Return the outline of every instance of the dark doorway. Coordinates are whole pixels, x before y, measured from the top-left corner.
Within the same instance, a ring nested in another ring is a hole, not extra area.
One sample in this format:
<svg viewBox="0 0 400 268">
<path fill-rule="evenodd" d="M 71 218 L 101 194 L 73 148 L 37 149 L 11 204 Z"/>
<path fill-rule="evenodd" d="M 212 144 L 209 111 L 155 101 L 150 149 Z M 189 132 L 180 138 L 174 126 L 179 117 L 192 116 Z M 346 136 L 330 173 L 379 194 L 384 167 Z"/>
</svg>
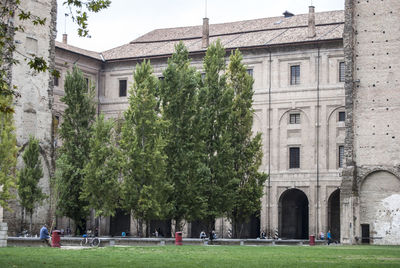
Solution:
<svg viewBox="0 0 400 268">
<path fill-rule="evenodd" d="M 370 242 L 370 225 L 368 224 L 361 224 L 362 238 L 362 243 L 365 244 L 369 244 Z"/>
<path fill-rule="evenodd" d="M 247 222 L 238 222 L 233 224 L 234 238 L 241 238 L 245 239 L 250 238 L 258 238 L 260 235 L 260 220 L 259 216 L 253 214 Z"/>
<path fill-rule="evenodd" d="M 151 221 L 150 222 L 150 232 L 151 236 L 154 236 L 156 229 L 159 237 L 171 238 L 171 220 L 153 220 Z"/>
<path fill-rule="evenodd" d="M 127 212 L 120 209 L 118 209 L 114 217 L 111 217 L 110 222 L 110 235 L 113 236 L 121 236 L 123 231 L 127 234 L 125 235 L 130 235 L 130 214 L 127 214 Z"/>
<path fill-rule="evenodd" d="M 289 189 L 284 192 L 281 196 L 279 202 L 279 237 L 283 239 L 308 239 L 309 219 L 309 210 L 308 206 L 309 204 L 307 196 L 301 190 L 295 189 Z"/>
<path fill-rule="evenodd" d="M 330 196 L 328 200 L 328 228 L 331 232 L 332 238 L 333 240 L 340 241 L 340 189 L 336 189 Z"/>
<path fill-rule="evenodd" d="M 204 220 L 196 220 L 191 222 L 191 231 L 190 233 L 192 238 L 199 238 L 200 236 L 201 231 L 204 231 L 208 238 L 209 233 L 213 230 L 215 230 L 215 220 L 212 224 L 212 228 L 210 230 L 210 225 L 208 221 Z"/>
</svg>

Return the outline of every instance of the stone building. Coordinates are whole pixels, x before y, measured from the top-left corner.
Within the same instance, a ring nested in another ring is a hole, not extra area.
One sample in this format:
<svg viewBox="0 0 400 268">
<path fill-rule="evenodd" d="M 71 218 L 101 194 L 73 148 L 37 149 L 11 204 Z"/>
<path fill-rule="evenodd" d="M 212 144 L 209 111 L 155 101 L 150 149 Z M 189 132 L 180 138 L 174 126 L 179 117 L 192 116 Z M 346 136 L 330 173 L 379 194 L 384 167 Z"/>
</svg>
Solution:
<svg viewBox="0 0 400 268">
<path fill-rule="evenodd" d="M 346 120 L 346 137 L 345 148 L 346 168 L 343 172 L 343 181 L 341 187 L 341 204 L 342 208 L 341 229 L 343 243 L 400 244 L 400 122 L 398 118 L 400 114 L 400 65 L 399 61 L 400 53 L 400 32 L 398 26 L 400 22 L 400 2 L 396 0 L 374 1 L 364 1 L 346 0 L 344 46 L 346 66 L 346 109 L 348 116 Z"/>
<path fill-rule="evenodd" d="M 56 66 L 63 74 L 75 63 L 82 69 L 85 75 L 96 86 L 99 111 L 111 118 L 121 117 L 128 104 L 128 90 L 133 81 L 133 71 L 136 65 L 145 59 L 150 59 L 156 75 L 160 78 L 167 64 L 167 58 L 173 53 L 175 44 L 182 40 L 188 49 L 194 66 L 201 72 L 203 57 L 208 44 L 220 39 L 227 51 L 227 61 L 231 50 L 238 48 L 242 51 L 247 70 L 254 78 L 254 106 L 255 112 L 254 131 L 263 132 L 263 149 L 264 157 L 261 170 L 271 175 L 266 186 L 260 216 L 252 219 L 248 226 L 245 236 L 255 238 L 263 230 L 272 234 L 276 232 L 283 238 L 305 238 L 322 230 L 326 232 L 330 227 L 337 240 L 340 235 L 340 225 L 339 188 L 341 184 L 340 172 L 343 164 L 345 128 L 344 62 L 342 37 L 344 24 L 344 11 L 314 13 L 314 7 L 310 7 L 310 14 L 294 15 L 286 11 L 284 16 L 229 23 L 208 25 L 208 19 L 204 19 L 203 26 L 185 27 L 155 30 L 136 39 L 128 44 L 100 53 L 83 50 L 67 44 L 66 35 L 63 43 L 56 42 Z M 121 212 L 114 218 L 102 221 L 102 233 L 120 234 L 122 230 L 135 233 L 135 220 Z M 63 93 L 63 82 L 61 77 L 54 89 L 54 108 L 56 116 L 62 118 L 63 106 L 57 101 Z M 228 235 L 229 223 L 223 219 L 216 219 L 216 230 L 222 238 Z M 194 224 L 186 224 L 185 236 L 198 237 L 199 227 Z M 67 225 L 65 220 L 59 219 L 58 225 Z M 171 232 L 171 228 L 164 224 L 165 232 Z"/>
<path fill-rule="evenodd" d="M 17 168 L 21 168 L 23 164 L 22 155 L 30 136 L 34 136 L 39 140 L 40 150 L 40 157 L 42 164 L 44 176 L 40 181 L 39 184 L 45 194 L 49 196 L 42 206 L 37 207 L 33 215 L 33 230 L 38 232 L 41 225 L 45 222 L 51 223 L 54 210 L 51 197 L 50 178 L 54 171 L 53 158 L 53 147 L 52 116 L 53 97 L 52 90 L 53 79 L 49 72 L 44 72 L 38 73 L 30 69 L 24 60 L 25 56 L 29 57 L 32 54 L 42 57 L 50 63 L 50 68 L 53 67 L 55 52 L 54 45 L 56 34 L 56 19 L 57 5 L 56 0 L 42 0 L 38 1 L 21 1 L 20 6 L 22 10 L 28 10 L 35 16 L 46 18 L 46 22 L 44 26 L 35 25 L 30 21 L 21 21 L 16 18 L 14 20 L 15 26 L 21 25 L 25 28 L 24 32 L 19 31 L 14 34 L 14 42 L 16 49 L 14 55 L 14 59 L 19 60 L 20 63 L 12 66 L 11 73 L 11 84 L 17 86 L 21 96 L 15 100 L 15 114 L 14 119 L 16 131 L 17 144 L 19 147 Z M 5 210 L 3 216 L 0 210 L 0 221 L 8 222 L 8 235 L 14 235 L 22 230 L 20 228 L 27 228 L 27 225 L 21 227 L 21 215 L 22 211 L 17 200 L 10 201 L 11 211 Z"/>
</svg>

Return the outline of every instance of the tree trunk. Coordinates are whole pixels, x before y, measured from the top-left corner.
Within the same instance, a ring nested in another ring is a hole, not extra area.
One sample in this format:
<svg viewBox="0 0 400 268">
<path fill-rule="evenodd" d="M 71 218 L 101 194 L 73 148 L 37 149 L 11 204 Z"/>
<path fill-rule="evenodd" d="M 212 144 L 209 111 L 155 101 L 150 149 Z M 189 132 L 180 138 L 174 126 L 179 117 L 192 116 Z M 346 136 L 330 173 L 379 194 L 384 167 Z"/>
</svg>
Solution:
<svg viewBox="0 0 400 268">
<path fill-rule="evenodd" d="M 29 233 L 31 236 L 32 232 L 32 220 L 33 212 L 31 212 L 30 215 L 30 220 Z"/>
<path fill-rule="evenodd" d="M 99 216 L 99 220 L 98 233 L 99 238 L 101 234 L 100 235 L 101 230 L 100 232 L 101 228 L 101 216 Z"/>
<path fill-rule="evenodd" d="M 24 223 L 24 213 L 25 209 L 23 208 L 21 208 L 21 222 L 20 231 L 22 235 Z"/>
</svg>

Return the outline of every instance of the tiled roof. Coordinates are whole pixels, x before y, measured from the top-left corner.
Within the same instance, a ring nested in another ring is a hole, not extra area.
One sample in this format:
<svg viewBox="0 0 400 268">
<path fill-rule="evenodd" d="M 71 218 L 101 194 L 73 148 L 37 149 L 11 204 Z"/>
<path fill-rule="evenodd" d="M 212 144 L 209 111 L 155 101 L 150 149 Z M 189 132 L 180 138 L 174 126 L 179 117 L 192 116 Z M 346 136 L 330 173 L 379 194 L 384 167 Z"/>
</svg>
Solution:
<svg viewBox="0 0 400 268">
<path fill-rule="evenodd" d="M 87 50 L 77 47 L 66 44 L 56 41 L 55 44 L 56 48 L 60 48 L 66 50 L 82 55 L 99 60 L 103 60 L 101 54 L 102 53 Z"/>
<path fill-rule="evenodd" d="M 301 14 L 286 18 L 282 16 L 218 24 L 210 24 L 210 43 L 214 42 L 219 39 L 225 48 L 229 49 L 234 48 L 244 48 L 307 42 L 313 41 L 341 39 L 342 38 L 344 23 L 344 11 L 332 11 L 315 13 L 316 31 L 316 36 L 312 38 L 308 38 L 308 14 Z M 141 58 L 159 56 L 167 56 L 173 53 L 175 45 L 181 40 L 190 52 L 201 52 L 206 50 L 201 45 L 202 26 L 190 26 L 184 27 L 161 29 L 154 30 L 124 45 L 99 53 L 56 42 L 56 47 L 72 51 L 96 59 L 102 60 L 101 55 L 106 60 L 113 60 L 129 58 Z"/>
<path fill-rule="evenodd" d="M 315 13 L 316 27 L 316 35 L 313 39 L 308 37 L 308 14 L 297 15 L 286 18 L 282 16 L 276 17 L 259 19 L 217 24 L 210 24 L 210 44 L 219 38 L 225 48 L 243 48 L 306 42 L 322 40 L 342 39 L 344 23 L 344 11 L 330 11 Z M 139 58 L 170 55 L 174 52 L 174 47 L 179 41 L 183 41 L 190 52 L 200 52 L 206 50 L 201 47 L 202 26 L 191 26 L 189 27 L 184 27 L 161 29 L 154 30 L 134 40 L 129 43 L 106 51 L 102 53 L 106 60 L 130 58 Z"/>
</svg>

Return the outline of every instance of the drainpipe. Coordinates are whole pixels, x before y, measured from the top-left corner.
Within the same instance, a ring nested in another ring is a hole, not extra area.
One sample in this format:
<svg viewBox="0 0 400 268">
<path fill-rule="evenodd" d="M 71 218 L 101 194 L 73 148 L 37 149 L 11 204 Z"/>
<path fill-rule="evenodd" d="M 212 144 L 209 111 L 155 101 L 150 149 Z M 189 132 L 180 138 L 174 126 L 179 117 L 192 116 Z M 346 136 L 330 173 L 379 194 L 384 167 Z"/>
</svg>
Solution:
<svg viewBox="0 0 400 268">
<path fill-rule="evenodd" d="M 269 98 L 268 105 L 268 151 L 269 149 L 268 156 L 268 189 L 267 193 L 268 205 L 268 213 L 267 218 L 268 216 L 268 221 L 267 226 L 269 234 L 272 235 L 271 224 L 271 198 L 270 193 L 271 195 L 271 174 L 270 176 L 271 170 L 271 87 L 272 81 L 271 83 L 272 73 L 272 64 L 271 51 L 269 51 L 269 79 L 268 100 Z"/>
<path fill-rule="evenodd" d="M 320 47 L 318 46 L 317 67 L 317 120 L 316 147 L 317 147 L 316 154 L 316 165 L 317 163 L 316 170 L 317 189 L 316 196 L 316 220 L 315 235 L 318 235 L 319 223 L 319 187 L 320 189 L 319 180 L 319 146 L 320 140 L 319 142 L 320 122 Z"/>
</svg>

